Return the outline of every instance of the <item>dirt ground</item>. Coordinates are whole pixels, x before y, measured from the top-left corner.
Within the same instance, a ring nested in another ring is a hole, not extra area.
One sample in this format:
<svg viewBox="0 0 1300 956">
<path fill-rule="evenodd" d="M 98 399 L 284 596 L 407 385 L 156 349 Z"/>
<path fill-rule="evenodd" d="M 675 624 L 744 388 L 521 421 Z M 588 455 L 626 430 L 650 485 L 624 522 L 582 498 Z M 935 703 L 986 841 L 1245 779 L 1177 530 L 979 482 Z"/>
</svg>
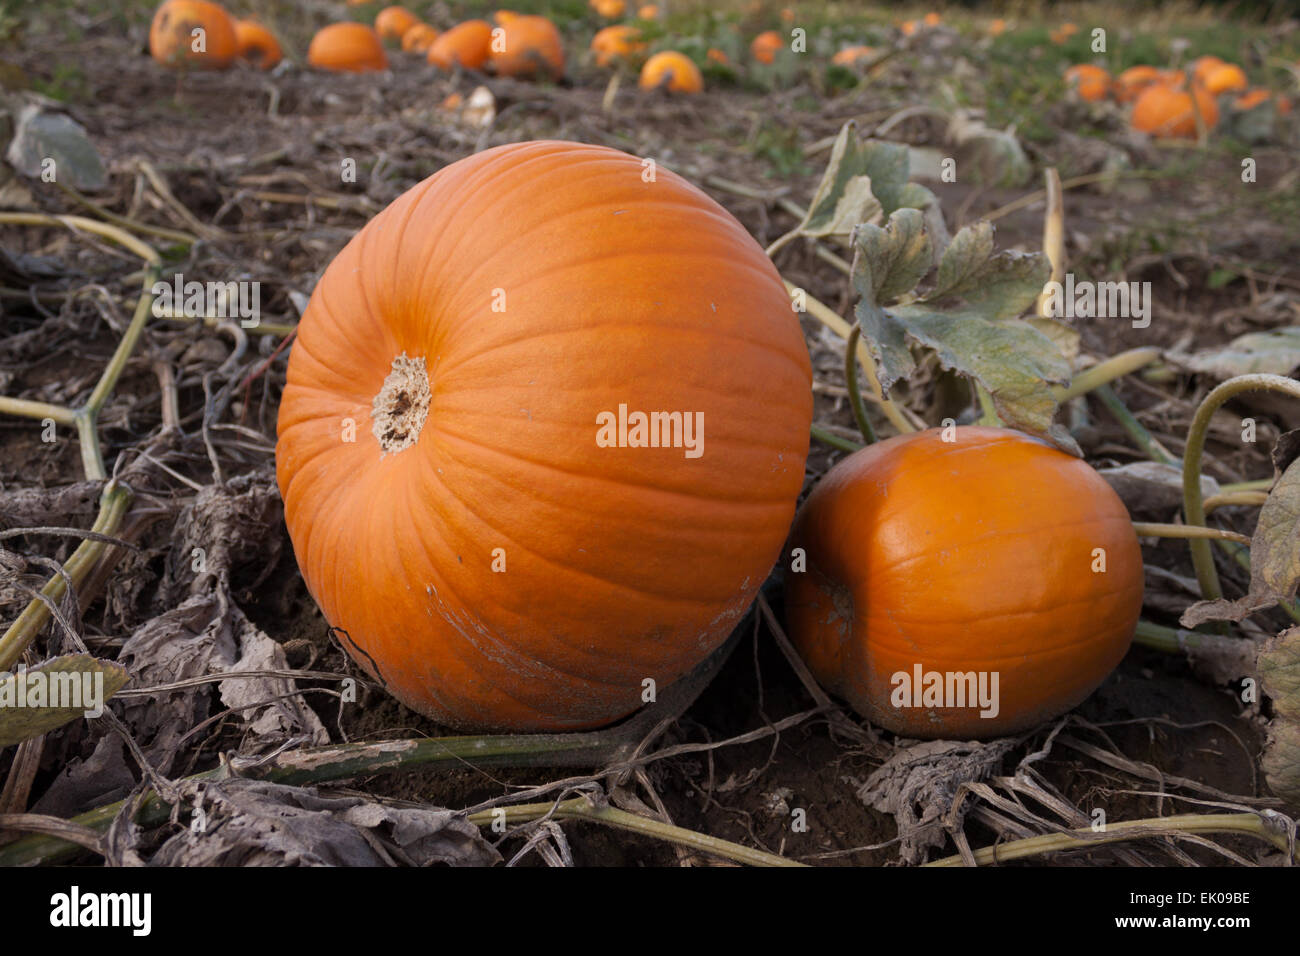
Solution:
<svg viewBox="0 0 1300 956">
<path fill-rule="evenodd" d="M 778 199 L 807 202 L 827 155 L 810 149 L 854 117 L 867 132 L 906 104 L 907 66 L 889 81 L 815 99 L 804 86 L 763 95 L 744 87 L 718 87 L 684 100 L 622 87 L 604 110 L 605 75 L 579 66 L 561 87 L 430 73 L 420 62 L 396 58 L 390 74 L 340 77 L 294 69 L 267 77 L 250 70 L 177 76 L 160 69 L 123 36 L 87 36 L 76 51 L 84 86 L 66 108 L 85 127 L 110 170 L 109 186 L 92 202 L 121 216 L 201 236 L 192 248 L 145 235 L 165 256 L 165 274 L 260 281 L 265 321 L 292 324 L 322 269 L 369 216 L 441 166 L 492 144 L 538 138 L 581 139 L 656 158 L 710 192 L 765 246 L 795 223 Z M 774 734 L 656 761 L 624 788 L 679 826 L 815 864 L 888 865 L 947 855 L 993 842 L 1088 822 L 1097 807 L 1112 821 L 1188 812 L 1209 803 L 1276 808 L 1258 769 L 1265 710 L 1241 702 L 1238 683 L 1198 671 L 1186 658 L 1136 647 L 1098 692 L 1066 719 L 1012 741 L 969 776 L 987 788 L 967 797 L 955 830 L 936 823 L 935 808 L 952 803 L 951 778 L 916 782 L 907 806 L 885 812 L 862 795 L 871 775 L 909 748 L 845 711 L 815 713 Z M 114 657 L 146 626 L 200 594 L 179 548 L 203 521 L 232 532 L 215 593 L 227 593 L 242 618 L 281 647 L 289 669 L 361 676 L 330 633 L 296 569 L 273 485 L 275 418 L 287 353 L 273 334 L 237 341 L 228 331 L 182 322 L 152 321 L 100 421 L 106 463 L 132 472 L 156 512 L 133 527 L 135 544 L 93 594 L 84 594 L 80 635 L 93 653 Z M 1161 150 L 1136 142 L 1122 149 L 1152 176 L 1068 191 L 1067 248 L 1077 271 L 1154 283 L 1157 314 L 1150 330 L 1097 322 L 1082 328 L 1084 353 L 1103 357 L 1139 345 L 1204 350 L 1248 332 L 1293 323 L 1300 310 L 1300 234 L 1289 206 L 1266 198 L 1300 176 L 1294 143 L 1258 147 L 1260 181 L 1251 193 L 1234 187 L 1237 159 L 1228 151 Z M 0 393 L 67 404 L 85 396 L 114 349 L 139 289 L 138 261 L 107 243 L 52 228 L 1 227 Z M 751 613 L 723 670 L 657 745 L 719 744 L 817 706 L 759 617 Z M 77 441 L 42 442 L 33 422 L 0 419 L 0 527 L 90 524 L 99 487 L 82 484 Z M 263 743 L 207 686 L 159 702 L 126 697 L 117 712 L 166 780 L 212 769 L 224 753 Z M 128 795 L 141 773 L 108 728 L 79 721 L 45 739 L 26 791 L 36 811 L 68 816 Z M 465 766 L 364 775 L 349 782 L 350 792 L 447 808 L 475 807 L 578 771 Z M 366 685 L 359 706 L 340 707 L 329 679 L 297 681 L 329 741 L 402 739 L 447 732 Z M 1211 841 L 1148 840 L 1046 858 L 1057 865 L 1268 861 L 1263 843 L 1218 835 Z M 1116 389 L 1146 426 L 1177 455 L 1206 378 L 1178 371 L 1161 380 L 1128 377 Z M 717 862 L 666 843 L 584 822 L 564 824 L 563 837 L 574 864 L 651 866 Z M 31 558 L 67 559 L 76 539 L 33 535 L 3 540 L 5 620 L 11 620 L 50 570 Z M 804 318 L 818 391 L 816 420 L 852 436 L 838 341 Z M 1241 404 L 1262 420 L 1259 445 L 1215 444 L 1207 468 L 1223 482 L 1270 476 L 1269 438 L 1286 429 L 1281 409 Z M 846 281 L 802 243 L 791 244 L 775 259 L 783 276 L 844 313 L 851 301 Z M 1037 189 L 987 186 L 933 182 L 952 231 Z M 1091 464 L 1104 467 L 1143 459 L 1116 421 L 1095 401 L 1077 435 Z M 497 120 L 487 131 L 458 125 L 438 105 L 483 83 L 495 94 Z M 905 385 L 908 406 L 931 422 L 970 398 L 932 375 Z M 1082 176 L 1098 168 L 1068 136 L 1029 146 L 1032 161 Z M 1000 246 L 1039 249 L 1041 202 L 997 218 Z M 1183 577 L 1194 576 L 1184 542 L 1165 541 L 1144 546 L 1146 563 Z M 173 366 L 181 435 L 162 440 L 160 361 Z M 95 214 L 55 186 L 29 185 L 33 206 L 49 212 Z M 889 135 L 917 146 L 941 146 L 944 130 L 923 118 L 900 122 Z M 47 53 L 36 47 L 7 57 L 29 76 L 52 76 Z M 212 457 L 219 463 L 221 508 L 204 518 L 193 503 L 214 480 Z M 135 834 L 133 850 L 149 857 L 181 824 Z M 808 488 L 842 453 L 814 443 L 808 467 Z M 1226 559 L 1219 566 L 1229 592 L 1242 593 L 1248 574 Z M 1175 625 L 1174 601 L 1150 603 L 1144 617 Z M 509 860 L 534 831 L 523 828 L 498 847 Z M 41 647 L 51 654 L 72 645 L 54 629 Z M 341 161 L 357 161 L 357 183 L 339 182 Z M 900 843 L 899 819 L 909 814 L 922 825 Z M 1289 621 L 1274 611 L 1255 620 L 1275 632 Z M 1251 512 L 1230 511 L 1235 529 L 1250 534 Z M 14 749 L 0 752 L 0 774 L 13 773 Z M 1052 121 L 1069 130 L 1077 119 L 1062 106 Z M 764 591 L 781 618 L 779 582 Z M 806 811 L 806 830 L 791 829 L 794 809 Z M 323 742 L 304 731 L 285 746 Z M 1173 508 L 1145 520 L 1172 521 Z"/>
</svg>

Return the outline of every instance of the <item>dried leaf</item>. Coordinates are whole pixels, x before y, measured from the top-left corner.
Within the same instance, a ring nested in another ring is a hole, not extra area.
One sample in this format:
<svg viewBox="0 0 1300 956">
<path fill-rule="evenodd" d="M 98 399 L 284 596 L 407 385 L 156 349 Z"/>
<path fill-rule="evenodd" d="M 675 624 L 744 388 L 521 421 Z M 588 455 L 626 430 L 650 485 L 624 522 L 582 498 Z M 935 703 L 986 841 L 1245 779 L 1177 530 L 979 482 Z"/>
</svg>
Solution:
<svg viewBox="0 0 1300 956">
<path fill-rule="evenodd" d="M 1014 737 L 986 742 L 927 741 L 902 749 L 872 774 L 858 791 L 858 797 L 874 809 L 894 816 L 900 841 L 900 855 L 904 861 L 913 864 L 923 862 L 927 849 L 943 847 L 948 831 L 938 822 L 950 814 L 959 787 L 965 783 L 987 779 L 1001 764 L 1016 742 Z M 951 820 L 958 827 L 964 814 L 959 807 Z"/>
<path fill-rule="evenodd" d="M 1286 376 L 1300 365 L 1300 327 L 1290 326 L 1242 335 L 1223 346 L 1202 350 L 1191 355 L 1174 351 L 1167 353 L 1170 360 L 1191 371 L 1208 374 L 1222 380 L 1245 374 L 1268 373 Z"/>
<path fill-rule="evenodd" d="M 1199 602 L 1188 609 L 1181 618 L 1182 626 L 1191 628 L 1210 620 L 1241 621 L 1250 614 L 1294 597 L 1300 581 L 1300 465 L 1293 463 L 1277 481 L 1261 509 L 1250 549 L 1251 579 L 1248 593 L 1235 602 L 1223 599 Z"/>
<path fill-rule="evenodd" d="M 1271 789 L 1292 807 L 1300 807 L 1300 721 L 1290 720 L 1275 720 L 1270 723 L 1267 740 L 1261 759 L 1261 765 Z"/>
<path fill-rule="evenodd" d="M 70 654 L 44 661 L 35 666 L 0 675 L 0 747 L 6 747 L 50 732 L 78 718 L 102 713 L 103 704 L 125 685 L 129 678 L 125 668 L 114 662 L 98 659 L 86 654 Z"/>
<path fill-rule="evenodd" d="M 1161 515 L 1181 509 L 1184 502 L 1181 468 L 1158 462 L 1140 461 L 1121 466 L 1097 470 L 1098 474 L 1107 481 L 1123 501 L 1130 513 L 1134 515 L 1144 514 Z M 1202 497 L 1209 497 L 1220 492 L 1219 483 L 1211 476 L 1202 475 L 1200 479 Z"/>
<path fill-rule="evenodd" d="M 1273 701 L 1275 711 L 1280 715 L 1300 721 L 1300 625 L 1289 629 L 1266 642 L 1259 652 L 1257 670 L 1262 689 Z"/>
<path fill-rule="evenodd" d="M 454 811 L 437 808 L 392 808 L 360 797 L 322 794 L 313 788 L 299 788 L 233 777 L 192 789 L 184 798 L 185 806 L 202 808 L 191 826 L 168 839 L 149 862 L 156 866 L 381 866 L 410 865 L 491 866 L 501 861 L 498 852 L 484 840 L 477 827 Z"/>
</svg>

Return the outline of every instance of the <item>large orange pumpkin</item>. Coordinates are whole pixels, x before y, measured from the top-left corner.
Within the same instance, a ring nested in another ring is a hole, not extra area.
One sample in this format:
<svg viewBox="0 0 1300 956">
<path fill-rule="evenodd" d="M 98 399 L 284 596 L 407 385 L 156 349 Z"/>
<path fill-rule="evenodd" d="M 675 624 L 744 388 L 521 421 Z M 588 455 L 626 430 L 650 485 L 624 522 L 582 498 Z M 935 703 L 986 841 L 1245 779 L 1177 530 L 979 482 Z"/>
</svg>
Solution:
<svg viewBox="0 0 1300 956">
<path fill-rule="evenodd" d="M 227 68 L 239 53 L 235 21 L 222 6 L 206 0 L 166 0 L 156 11 L 151 23 L 149 45 L 152 59 L 166 66 L 184 66 L 220 69 Z"/>
<path fill-rule="evenodd" d="M 236 22 L 236 38 L 238 55 L 240 59 L 246 60 L 261 69 L 268 70 L 276 66 L 282 59 L 282 53 L 279 43 L 268 29 L 256 21 L 241 20 Z"/>
<path fill-rule="evenodd" d="M 384 8 L 377 14 L 374 25 L 376 31 L 382 39 L 400 41 L 407 30 L 421 22 L 415 14 L 403 7 L 394 5 Z"/>
<path fill-rule="evenodd" d="M 717 647 L 743 616 L 785 539 L 803 479 L 812 409 L 810 359 L 781 279 L 759 246 L 730 214 L 678 175 L 607 147 L 541 140 L 497 147 L 456 162 L 404 193 L 357 234 L 326 269 L 298 326 L 278 417 L 277 474 L 290 536 L 307 586 L 361 667 L 412 708 L 453 726 L 541 730 L 599 726 L 638 709 L 651 679 L 659 693 Z M 651 448 L 642 415 L 678 412 L 679 430 L 657 414 L 659 445 Z M 693 452 L 685 424 L 701 421 L 703 445 Z"/>
<path fill-rule="evenodd" d="M 796 521 L 790 544 L 806 554 L 806 569 L 786 571 L 786 615 L 791 639 L 818 680 L 874 723 L 906 736 L 980 739 L 1024 731 L 1081 703 L 1119 662 L 1130 643 L 1142 605 L 1143 567 L 1138 541 L 1122 501 L 1089 465 L 1037 440 L 1004 428 L 960 427 L 948 442 L 939 429 L 892 438 L 852 454 L 831 470 L 814 489 Z M 996 673 L 996 715 L 981 717 L 979 706 L 962 706 L 957 695 L 916 698 L 935 675 L 983 675 L 990 693 Z"/>
<path fill-rule="evenodd" d="M 347 22 L 328 25 L 317 32 L 310 43 L 308 51 L 308 62 L 315 67 L 332 71 L 353 72 L 380 71 L 388 69 L 388 59 L 378 34 L 372 28 L 360 23 Z"/>
<path fill-rule="evenodd" d="M 646 44 L 640 41 L 640 32 L 637 27 L 629 25 L 614 25 L 602 29 L 593 36 L 590 48 L 595 57 L 597 66 L 606 67 L 613 65 L 616 61 L 632 59 L 645 50 Z"/>
<path fill-rule="evenodd" d="M 471 20 L 463 22 L 440 34 L 429 48 L 427 58 L 429 63 L 443 70 L 450 70 L 458 65 L 466 69 L 478 70 L 487 62 L 491 54 L 493 27 L 483 20 Z M 499 28 L 504 29 L 521 18 L 517 17 Z"/>
<path fill-rule="evenodd" d="M 1198 110 L 1207 130 L 1211 129 L 1218 123 L 1218 110 L 1214 97 L 1202 87 L 1198 86 L 1191 93 L 1158 83 L 1147 87 L 1136 99 L 1130 119 L 1133 128 L 1157 138 L 1191 138 L 1197 135 L 1196 114 Z"/>
<path fill-rule="evenodd" d="M 639 86 L 644 89 L 654 89 L 663 86 L 670 91 L 690 94 L 699 93 L 703 87 L 703 76 L 696 64 L 688 56 L 676 51 L 662 51 L 649 58 L 643 66 L 639 79 Z"/>
<path fill-rule="evenodd" d="M 1121 103 L 1133 102 L 1147 87 L 1163 81 L 1164 75 L 1160 69 L 1149 65 L 1138 65 L 1125 70 L 1116 76 L 1113 87 L 1113 91 L 1117 100 Z"/>
<path fill-rule="evenodd" d="M 553 22 L 543 16 L 519 16 L 498 29 L 503 31 L 490 56 L 491 65 L 499 75 L 517 77 L 545 75 L 555 79 L 562 77 L 565 69 L 565 55 L 561 36 Z"/>
</svg>

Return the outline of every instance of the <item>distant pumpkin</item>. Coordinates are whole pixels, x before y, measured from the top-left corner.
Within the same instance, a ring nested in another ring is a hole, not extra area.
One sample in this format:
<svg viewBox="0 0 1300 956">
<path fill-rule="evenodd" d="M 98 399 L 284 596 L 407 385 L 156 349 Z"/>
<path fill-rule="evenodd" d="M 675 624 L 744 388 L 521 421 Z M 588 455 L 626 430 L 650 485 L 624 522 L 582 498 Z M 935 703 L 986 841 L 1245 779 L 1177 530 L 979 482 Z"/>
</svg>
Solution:
<svg viewBox="0 0 1300 956">
<path fill-rule="evenodd" d="M 726 53 L 722 50 L 715 47 L 710 47 L 706 52 L 706 58 L 711 62 L 724 66 L 730 66 L 731 62 Z"/>
<path fill-rule="evenodd" d="M 381 10 L 376 17 L 374 26 L 381 39 L 387 40 L 400 41 L 407 30 L 421 22 L 417 16 L 402 6 L 390 6 Z"/>
<path fill-rule="evenodd" d="M 637 15 L 640 20 L 650 21 L 655 20 L 659 18 L 660 12 L 658 5 L 654 4 L 645 4 L 638 8 Z"/>
<path fill-rule="evenodd" d="M 1065 81 L 1077 94 L 1083 100 L 1089 102 L 1099 102 L 1106 99 L 1111 87 L 1111 76 L 1104 68 L 1090 64 L 1078 64 L 1067 69 L 1064 75 Z"/>
<path fill-rule="evenodd" d="M 609 67 L 619 60 L 630 60 L 645 51 L 646 44 L 640 41 L 640 31 L 634 26 L 624 24 L 606 27 L 596 33 L 591 42 L 590 49 L 594 55 L 596 64 L 601 67 Z"/>
<path fill-rule="evenodd" d="M 379 36 L 372 28 L 360 23 L 347 22 L 328 25 L 317 32 L 310 43 L 307 56 L 309 64 L 318 68 L 332 71 L 355 72 L 382 71 L 388 68 L 388 59 Z"/>
<path fill-rule="evenodd" d="M 644 89 L 653 89 L 665 86 L 670 91 L 690 94 L 699 93 L 703 88 L 702 76 L 696 64 L 682 53 L 674 51 L 664 51 L 654 55 L 645 64 L 640 75 L 639 86 Z"/>
<path fill-rule="evenodd" d="M 1057 45 L 1062 45 L 1078 32 L 1078 28 L 1075 24 L 1067 22 L 1052 32 L 1050 36 L 1053 43 Z"/>
<path fill-rule="evenodd" d="M 852 66 L 863 60 L 867 60 L 873 58 L 877 52 L 874 48 L 862 45 L 856 45 L 842 49 L 832 56 L 832 64 L 844 66 Z"/>
<path fill-rule="evenodd" d="M 408 29 L 402 36 L 401 46 L 404 53 L 426 54 L 438 35 L 438 30 L 427 23 L 417 23 Z"/>
<path fill-rule="evenodd" d="M 942 19 L 940 14 L 936 12 L 928 12 L 923 18 L 923 24 L 928 27 L 936 27 L 941 24 Z"/>
<path fill-rule="evenodd" d="M 1203 82 L 1205 89 L 1214 96 L 1229 92 L 1240 92 L 1246 90 L 1249 85 L 1248 78 L 1242 69 L 1236 65 L 1224 63 L 1205 72 Z"/>
<path fill-rule="evenodd" d="M 252 20 L 239 20 L 235 26 L 238 57 L 261 69 L 268 70 L 276 66 L 282 59 L 282 50 L 272 33 L 264 26 Z"/>
<path fill-rule="evenodd" d="M 1007 22 L 1003 19 L 999 18 L 991 21 L 987 27 L 987 31 L 990 36 L 995 37 L 1002 35 L 1007 30 Z"/>
<path fill-rule="evenodd" d="M 222 6 L 206 0 L 166 0 L 156 11 L 150 27 L 149 42 L 151 57 L 160 64 L 171 67 L 181 66 L 220 69 L 227 68 L 239 53 L 235 21 Z"/>
<path fill-rule="evenodd" d="M 1152 85 L 1162 81 L 1162 71 L 1153 66 L 1145 65 L 1138 65 L 1122 71 L 1115 79 L 1113 86 L 1113 91 L 1117 100 L 1121 103 L 1128 103 L 1136 100 L 1143 90 Z"/>
<path fill-rule="evenodd" d="M 482 68 L 491 55 L 492 27 L 484 20 L 470 20 L 457 25 L 439 35 L 429 49 L 427 58 L 429 63 L 444 70 L 451 70 L 457 65 L 467 69 L 477 70 Z"/>
<path fill-rule="evenodd" d="M 1197 135 L 1196 112 L 1199 111 L 1207 129 L 1212 129 L 1218 122 L 1218 111 L 1214 97 L 1199 86 L 1192 93 L 1156 83 L 1144 90 L 1135 102 L 1130 122 L 1134 128 L 1157 138 L 1191 138 Z"/>
<path fill-rule="evenodd" d="M 591 0 L 590 5 L 598 15 L 607 19 L 613 19 L 623 16 L 626 8 L 625 0 Z"/>
<path fill-rule="evenodd" d="M 776 54 L 784 45 L 783 37 L 776 31 L 772 30 L 761 33 L 755 37 L 751 44 L 751 55 L 759 62 L 765 64 L 772 64 L 775 60 Z"/>
<path fill-rule="evenodd" d="M 555 80 L 563 76 L 565 69 L 565 55 L 561 36 L 553 22 L 543 16 L 519 16 L 501 27 L 500 50 L 490 50 L 490 62 L 498 75 L 516 77 L 548 76 Z"/>
</svg>

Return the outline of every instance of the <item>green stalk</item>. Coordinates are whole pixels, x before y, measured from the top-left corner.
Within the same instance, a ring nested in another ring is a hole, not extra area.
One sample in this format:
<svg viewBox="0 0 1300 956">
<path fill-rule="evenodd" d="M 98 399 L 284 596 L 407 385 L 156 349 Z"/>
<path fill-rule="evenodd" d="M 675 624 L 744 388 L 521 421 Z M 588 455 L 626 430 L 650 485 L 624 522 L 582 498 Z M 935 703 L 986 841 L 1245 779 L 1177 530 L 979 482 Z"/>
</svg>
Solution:
<svg viewBox="0 0 1300 956">
<path fill-rule="evenodd" d="M 825 430 L 814 424 L 810 428 L 810 433 L 813 438 L 824 444 L 846 452 L 853 452 L 859 450 L 864 446 L 838 436 Z"/>
<path fill-rule="evenodd" d="M 1139 537 L 1153 537 L 1195 539 L 1215 539 L 1249 545 L 1250 537 L 1241 534 L 1209 527 L 1161 523 L 1133 522 L 1133 529 Z"/>
<path fill-rule="evenodd" d="M 1132 439 L 1151 460 L 1168 465 L 1178 466 L 1182 463 L 1159 443 L 1134 416 L 1109 384 L 1103 384 L 1093 389 L 1093 393 L 1108 409 Z"/>
<path fill-rule="evenodd" d="M 1057 386 L 1052 389 L 1053 397 L 1061 404 L 1075 397 L 1085 394 L 1148 365 L 1160 357 L 1160 350 L 1152 346 L 1128 351 L 1113 356 L 1082 372 L 1073 378 L 1068 386 Z"/>
<path fill-rule="evenodd" d="M 775 867 L 803 867 L 807 865 L 790 859 L 747 847 L 608 806 L 598 806 L 582 796 L 559 802 L 524 804 L 483 811 L 467 816 L 468 822 L 487 827 L 503 817 L 507 823 L 529 822 L 540 819 L 582 819 L 594 821 L 622 830 L 665 840 L 675 844 L 754 866 Z"/>
<path fill-rule="evenodd" d="M 1188 525 L 1205 526 L 1206 520 L 1200 484 L 1200 470 L 1206 436 L 1213 414 L 1226 402 L 1245 391 L 1270 390 L 1300 398 L 1300 382 L 1279 375 L 1263 374 L 1251 374 L 1232 378 L 1218 386 L 1209 393 L 1198 408 L 1190 427 L 1183 465 L 1184 513 Z M 1203 600 L 1215 600 L 1223 596 L 1208 539 L 1191 539 L 1190 544 L 1192 558 Z"/>
<path fill-rule="evenodd" d="M 878 440 L 868 417 L 858 381 L 857 372 L 857 348 L 861 333 L 860 323 L 855 323 L 849 336 L 845 352 L 845 376 L 852 410 L 859 429 L 866 443 L 871 444 Z"/>
<path fill-rule="evenodd" d="M 1183 834 L 1218 833 L 1242 833 L 1264 840 L 1287 854 L 1293 853 L 1286 834 L 1279 832 L 1257 813 L 1233 814 L 1188 814 L 1108 824 L 1103 832 L 1097 833 L 1087 826 L 1062 833 L 1047 834 L 1013 841 L 975 851 L 974 856 L 977 865 L 988 865 L 1007 862 L 1049 852 L 1078 849 L 1135 839 Z M 965 865 L 961 855 L 955 855 L 924 864 L 931 867 L 949 867 Z"/>
</svg>

